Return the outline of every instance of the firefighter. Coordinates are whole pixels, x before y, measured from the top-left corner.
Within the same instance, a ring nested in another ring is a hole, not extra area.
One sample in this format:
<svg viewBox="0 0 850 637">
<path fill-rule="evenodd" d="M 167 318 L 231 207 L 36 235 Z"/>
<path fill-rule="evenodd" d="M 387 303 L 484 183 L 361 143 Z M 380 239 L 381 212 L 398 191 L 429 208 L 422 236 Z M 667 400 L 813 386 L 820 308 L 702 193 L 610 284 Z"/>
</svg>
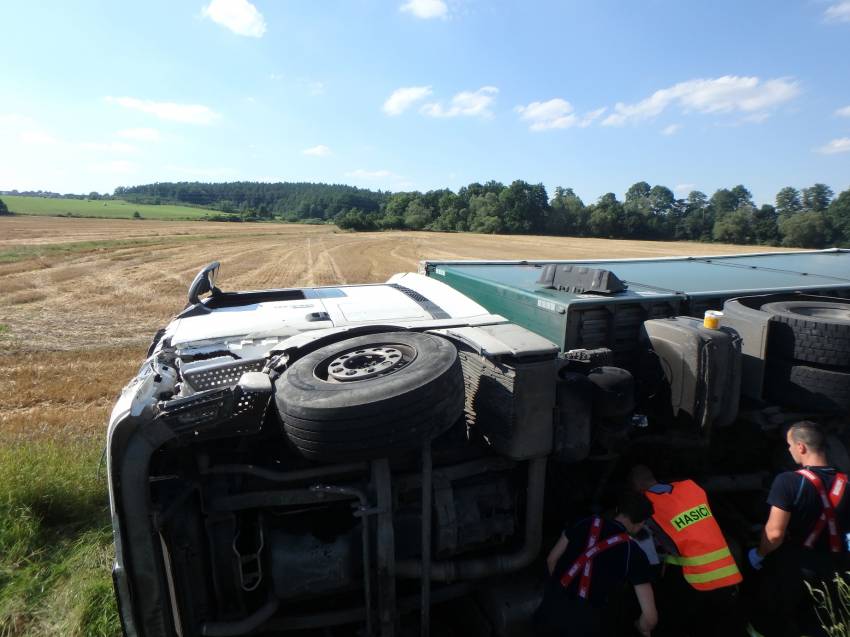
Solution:
<svg viewBox="0 0 850 637">
<path fill-rule="evenodd" d="M 610 596 L 628 582 L 634 587 L 641 613 L 634 625 L 639 634 L 649 637 L 658 620 L 650 577 L 650 568 L 645 555 L 632 537 L 640 531 L 652 513 L 652 505 L 642 494 L 624 491 L 618 502 L 615 516 L 611 519 L 596 516 L 582 520 L 570 528 L 566 528 L 548 556 L 547 565 L 550 576 L 545 588 L 543 599 L 534 616 L 535 629 L 538 635 L 579 637 L 604 635 L 607 631 L 605 612 Z"/>
<path fill-rule="evenodd" d="M 709 504 L 706 492 L 691 479 L 660 484 L 649 468 L 639 464 L 631 470 L 629 478 L 632 487 L 644 493 L 653 505 L 654 513 L 648 525 L 663 556 L 664 568 L 659 584 L 659 596 L 663 602 L 664 624 L 659 630 L 669 627 L 670 634 L 687 635 L 730 635 L 743 628 L 737 612 L 737 586 L 743 579 Z M 700 622 L 686 621 L 696 616 L 703 618 Z"/>
<path fill-rule="evenodd" d="M 847 494 L 847 475 L 829 465 L 826 455 L 826 434 L 818 424 L 808 421 L 792 424 L 785 435 L 791 458 L 801 469 L 780 473 L 773 481 L 767 501 L 770 508 L 759 546 L 748 553 L 749 563 L 760 573 L 749 632 L 753 635 L 778 635 L 823 634 L 814 612 L 814 603 L 803 582 L 823 588 L 831 584 L 835 575 L 848 568 L 848 532 L 850 528 L 850 498 Z"/>
</svg>

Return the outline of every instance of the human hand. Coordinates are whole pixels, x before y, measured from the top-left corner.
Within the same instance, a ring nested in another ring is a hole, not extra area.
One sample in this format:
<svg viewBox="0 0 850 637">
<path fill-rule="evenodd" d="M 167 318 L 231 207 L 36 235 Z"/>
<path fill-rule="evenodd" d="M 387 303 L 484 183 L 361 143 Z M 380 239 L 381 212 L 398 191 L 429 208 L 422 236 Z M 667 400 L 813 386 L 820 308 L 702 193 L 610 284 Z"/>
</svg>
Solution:
<svg viewBox="0 0 850 637">
<path fill-rule="evenodd" d="M 643 637 L 651 637 L 651 630 L 645 623 L 642 616 L 635 621 L 634 626 L 637 632 Z"/>
</svg>

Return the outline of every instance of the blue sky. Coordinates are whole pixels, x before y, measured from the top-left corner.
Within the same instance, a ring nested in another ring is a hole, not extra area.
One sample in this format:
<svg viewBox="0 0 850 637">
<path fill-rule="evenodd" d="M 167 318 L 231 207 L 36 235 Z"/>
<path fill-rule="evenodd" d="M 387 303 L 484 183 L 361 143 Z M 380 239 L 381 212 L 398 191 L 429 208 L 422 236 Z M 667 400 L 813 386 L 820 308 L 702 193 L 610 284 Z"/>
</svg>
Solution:
<svg viewBox="0 0 850 637">
<path fill-rule="evenodd" d="M 709 192 L 743 182 L 759 203 L 772 201 L 778 188 L 825 182 L 837 192 L 850 187 L 850 0 L 691 1 L 679 0 L 610 0 L 506 3 L 477 0 L 257 0 L 16 2 L 0 0 L 0 189 L 45 189 L 63 192 L 110 191 L 118 185 L 180 180 L 320 181 L 394 190 L 456 188 L 474 181 L 519 179 L 572 187 L 589 203 L 609 190 L 621 195 L 636 180 L 667 185 L 683 197 L 692 188 Z"/>
</svg>

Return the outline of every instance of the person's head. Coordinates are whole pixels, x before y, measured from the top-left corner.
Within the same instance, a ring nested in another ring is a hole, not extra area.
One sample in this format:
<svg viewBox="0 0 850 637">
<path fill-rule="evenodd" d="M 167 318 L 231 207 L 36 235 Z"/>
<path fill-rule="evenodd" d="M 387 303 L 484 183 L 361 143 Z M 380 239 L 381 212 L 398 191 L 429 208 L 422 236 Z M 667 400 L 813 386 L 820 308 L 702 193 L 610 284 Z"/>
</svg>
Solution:
<svg viewBox="0 0 850 637">
<path fill-rule="evenodd" d="M 630 490 L 625 490 L 620 496 L 617 503 L 616 514 L 616 518 L 626 529 L 630 535 L 635 535 L 642 530 L 647 519 L 651 517 L 653 513 L 653 506 L 646 496 L 641 493 Z"/>
<path fill-rule="evenodd" d="M 795 462 L 802 466 L 823 462 L 826 451 L 826 436 L 824 430 L 819 424 L 809 421 L 800 421 L 791 425 L 787 432 L 786 436 L 789 452 Z"/>
<path fill-rule="evenodd" d="M 628 476 L 629 486 L 634 490 L 640 492 L 646 491 L 657 483 L 655 476 L 648 466 L 640 464 L 633 466 Z"/>
</svg>

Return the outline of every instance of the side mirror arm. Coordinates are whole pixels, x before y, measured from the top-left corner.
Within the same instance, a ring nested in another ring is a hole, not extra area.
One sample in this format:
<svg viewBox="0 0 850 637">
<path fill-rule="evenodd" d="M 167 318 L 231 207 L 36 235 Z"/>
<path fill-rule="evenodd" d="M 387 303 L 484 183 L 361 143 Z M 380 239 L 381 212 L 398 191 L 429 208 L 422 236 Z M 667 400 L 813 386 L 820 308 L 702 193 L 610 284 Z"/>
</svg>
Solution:
<svg viewBox="0 0 850 637">
<path fill-rule="evenodd" d="M 195 277 L 189 287 L 188 294 L 188 301 L 189 305 L 195 305 L 200 303 L 200 295 L 209 293 L 213 296 L 222 293 L 215 285 L 215 281 L 220 265 L 219 261 L 214 261 L 203 268 Z"/>
</svg>

